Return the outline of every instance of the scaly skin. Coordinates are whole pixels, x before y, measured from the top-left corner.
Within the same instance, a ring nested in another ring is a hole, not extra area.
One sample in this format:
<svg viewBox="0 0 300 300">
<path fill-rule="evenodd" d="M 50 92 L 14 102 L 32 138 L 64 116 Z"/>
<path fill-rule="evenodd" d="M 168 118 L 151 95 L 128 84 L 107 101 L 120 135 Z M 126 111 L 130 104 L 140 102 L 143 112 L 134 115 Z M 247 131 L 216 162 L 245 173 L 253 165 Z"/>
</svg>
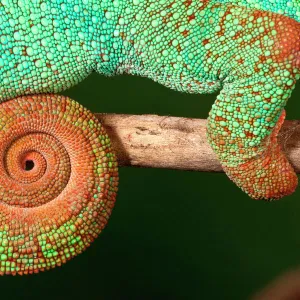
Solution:
<svg viewBox="0 0 300 300">
<path fill-rule="evenodd" d="M 0 138 L 2 163 L 0 167 L 0 191 L 2 198 L 0 209 L 0 274 L 24 274 L 36 272 L 59 265 L 80 252 L 99 234 L 106 223 L 115 200 L 118 178 L 116 161 L 107 136 L 92 114 L 68 98 L 44 94 L 59 92 L 76 84 L 95 71 L 107 76 L 125 73 L 146 76 L 173 89 L 191 93 L 208 93 L 221 90 L 209 115 L 208 139 L 229 177 L 254 199 L 277 199 L 294 191 L 297 184 L 297 177 L 278 145 L 276 137 L 285 116 L 283 108 L 300 76 L 300 0 L 259 1 L 255 0 L 210 1 L 178 0 L 148 1 L 144 0 L 98 0 L 48 1 L 2 0 L 0 7 L 0 74 L 1 126 Z M 30 160 L 35 164 L 32 170 L 25 170 Z"/>
<path fill-rule="evenodd" d="M 93 114 L 74 101 L 62 96 L 44 94 L 17 98 L 16 100 L 2 103 L 0 107 L 0 198 L 0 274 L 25 274 L 34 273 L 60 265 L 81 252 L 94 240 L 105 226 L 114 206 L 118 182 L 118 176 L 116 158 L 111 148 L 109 139 L 101 125 Z M 27 164 L 31 161 L 35 163 L 33 167 Z"/>
</svg>

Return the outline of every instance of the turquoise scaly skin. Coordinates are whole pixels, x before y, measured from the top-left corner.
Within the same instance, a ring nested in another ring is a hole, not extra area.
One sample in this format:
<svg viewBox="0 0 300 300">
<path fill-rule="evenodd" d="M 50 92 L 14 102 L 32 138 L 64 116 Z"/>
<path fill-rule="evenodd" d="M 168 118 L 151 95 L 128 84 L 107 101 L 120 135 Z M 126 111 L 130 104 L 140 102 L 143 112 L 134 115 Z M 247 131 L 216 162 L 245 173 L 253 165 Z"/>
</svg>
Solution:
<svg viewBox="0 0 300 300">
<path fill-rule="evenodd" d="M 291 94 L 300 73 L 300 4 L 299 0 L 263 1 L 250 0 L 246 1 L 170 0 L 151 1 L 139 0 L 126 1 L 122 0 L 99 1 L 77 0 L 73 1 L 57 0 L 48 1 L 2 0 L 0 4 L 1 27 L 0 42 L 0 100 L 4 101 L 22 95 L 46 93 L 57 93 L 76 84 L 95 71 L 107 76 L 126 73 L 148 77 L 166 86 L 179 91 L 191 93 L 209 93 L 221 90 L 209 115 L 208 130 L 208 139 L 228 176 L 254 199 L 276 199 L 293 192 L 297 184 L 297 177 L 276 142 L 276 136 L 285 116 L 283 108 Z"/>
<path fill-rule="evenodd" d="M 146 76 L 164 85 L 177 90 L 192 93 L 208 93 L 221 90 L 209 116 L 208 139 L 229 177 L 253 198 L 276 199 L 293 192 L 297 184 L 297 177 L 276 143 L 276 134 L 284 118 L 283 108 L 291 93 L 299 76 L 300 5 L 298 0 L 266 1 L 206 1 L 180 0 L 144 1 L 140 0 L 88 1 L 21 1 L 1 0 L 0 70 L 1 78 L 0 91 L 1 101 L 28 94 L 59 92 L 80 82 L 94 70 L 108 76 L 124 73 Z"/>
<path fill-rule="evenodd" d="M 0 0 L 0 103 L 0 193 L 0 274 L 25 274 L 34 273 L 60 265 L 81 252 L 96 238 L 106 224 L 114 205 L 118 183 L 117 162 L 108 137 L 95 117 L 76 102 L 65 97 L 52 95 L 76 84 L 95 71 L 107 76 L 125 73 L 148 77 L 159 83 L 178 91 L 192 93 L 209 93 L 221 90 L 209 114 L 207 133 L 209 142 L 218 156 L 227 175 L 254 199 L 278 199 L 293 192 L 297 184 L 297 177 L 278 145 L 276 137 L 285 117 L 284 107 L 300 75 L 300 0 L 263 1 L 253 0 L 218 1 L 198 0 L 127 0 L 92 1 L 86 0 L 51 0 Z M 29 162 L 35 166 L 27 168 Z"/>
</svg>

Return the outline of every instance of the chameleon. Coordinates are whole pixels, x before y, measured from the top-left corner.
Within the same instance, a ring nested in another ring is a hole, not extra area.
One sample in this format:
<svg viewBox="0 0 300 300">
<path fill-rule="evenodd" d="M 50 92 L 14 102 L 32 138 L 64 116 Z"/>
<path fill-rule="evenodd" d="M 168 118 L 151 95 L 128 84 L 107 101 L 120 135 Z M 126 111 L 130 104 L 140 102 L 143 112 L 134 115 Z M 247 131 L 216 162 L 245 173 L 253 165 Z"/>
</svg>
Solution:
<svg viewBox="0 0 300 300">
<path fill-rule="evenodd" d="M 251 197 L 255 199 L 273 200 L 291 194 L 297 186 L 297 176 L 277 142 L 277 135 L 285 118 L 284 107 L 300 77 L 300 0 L 72 0 L 0 0 L 0 192 L 0 275 L 32 274 L 59 266 L 86 249 L 105 227 L 115 202 L 118 186 L 118 164 L 110 140 L 101 123 L 86 109 L 75 101 L 57 93 L 77 84 L 94 71 L 106 76 L 113 76 L 125 73 L 149 78 L 158 83 L 181 92 L 205 94 L 220 91 L 208 117 L 207 138 L 229 178 Z"/>
</svg>

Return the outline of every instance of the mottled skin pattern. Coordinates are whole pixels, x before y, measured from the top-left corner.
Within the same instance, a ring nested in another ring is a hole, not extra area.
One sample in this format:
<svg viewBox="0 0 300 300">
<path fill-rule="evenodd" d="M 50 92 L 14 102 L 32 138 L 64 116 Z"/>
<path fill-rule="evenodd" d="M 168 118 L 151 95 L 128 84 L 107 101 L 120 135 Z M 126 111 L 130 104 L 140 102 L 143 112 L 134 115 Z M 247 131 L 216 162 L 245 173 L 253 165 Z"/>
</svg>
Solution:
<svg viewBox="0 0 300 300">
<path fill-rule="evenodd" d="M 285 117 L 284 107 L 300 75 L 300 0 L 259 1 L 255 0 L 242 1 L 174 0 L 149 1 L 145 0 L 75 0 L 71 1 L 59 0 L 46 1 L 38 0 L 0 0 L 0 99 L 3 103 L 0 108 L 0 155 L 3 161 L 0 167 L 0 192 L 2 199 L 0 206 L 0 274 L 29 274 L 59 265 L 85 249 L 104 227 L 114 204 L 118 182 L 117 165 L 107 135 L 92 114 L 70 99 L 44 93 L 56 93 L 77 84 L 93 71 L 109 76 L 126 73 L 148 77 L 164 85 L 182 92 L 197 93 L 208 93 L 221 90 L 209 115 L 208 139 L 229 177 L 254 199 L 277 199 L 294 191 L 298 179 L 277 143 L 276 136 Z M 31 162 L 34 168 L 27 166 Z"/>
<path fill-rule="evenodd" d="M 81 252 L 94 240 L 105 226 L 115 202 L 118 179 L 117 164 L 111 149 L 109 139 L 101 125 L 93 114 L 74 101 L 62 96 L 43 95 L 20 97 L 15 100 L 2 103 L 0 107 L 0 178 L 0 274 L 26 274 L 36 272 L 60 265 Z M 28 162 L 34 162 L 33 168 Z"/>
</svg>

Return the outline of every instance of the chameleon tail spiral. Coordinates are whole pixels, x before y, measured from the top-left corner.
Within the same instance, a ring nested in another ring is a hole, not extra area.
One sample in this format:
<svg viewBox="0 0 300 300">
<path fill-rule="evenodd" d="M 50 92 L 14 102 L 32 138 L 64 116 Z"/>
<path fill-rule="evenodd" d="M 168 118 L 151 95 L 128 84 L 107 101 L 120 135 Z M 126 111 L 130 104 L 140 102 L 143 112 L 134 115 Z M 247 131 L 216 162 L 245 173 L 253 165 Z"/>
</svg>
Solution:
<svg viewBox="0 0 300 300">
<path fill-rule="evenodd" d="M 105 226 L 111 213 L 115 201 L 118 183 L 118 169 L 115 155 L 112 151 L 109 139 L 102 126 L 93 114 L 76 102 L 66 97 L 51 94 L 20 97 L 0 104 L 0 260 L 0 274 L 31 274 L 58 266 L 80 253 L 95 239 Z"/>
<path fill-rule="evenodd" d="M 154 1 L 134 0 L 130 1 L 114 0 L 32 1 L 0 0 L 0 7 L 0 150 L 0 274 L 24 274 L 33 273 L 60 265 L 86 248 L 105 226 L 115 201 L 118 182 L 117 162 L 108 138 L 101 125 L 94 116 L 80 105 L 68 98 L 45 93 L 57 93 L 77 84 L 94 71 L 107 76 L 125 73 L 147 77 L 177 91 L 204 94 L 221 90 L 210 112 L 208 123 L 208 139 L 229 177 L 255 199 L 277 199 L 292 192 L 297 184 L 297 178 L 276 142 L 276 136 L 285 116 L 284 108 L 300 75 L 300 7 L 297 0 L 217 0 L 172 0 Z"/>
</svg>

